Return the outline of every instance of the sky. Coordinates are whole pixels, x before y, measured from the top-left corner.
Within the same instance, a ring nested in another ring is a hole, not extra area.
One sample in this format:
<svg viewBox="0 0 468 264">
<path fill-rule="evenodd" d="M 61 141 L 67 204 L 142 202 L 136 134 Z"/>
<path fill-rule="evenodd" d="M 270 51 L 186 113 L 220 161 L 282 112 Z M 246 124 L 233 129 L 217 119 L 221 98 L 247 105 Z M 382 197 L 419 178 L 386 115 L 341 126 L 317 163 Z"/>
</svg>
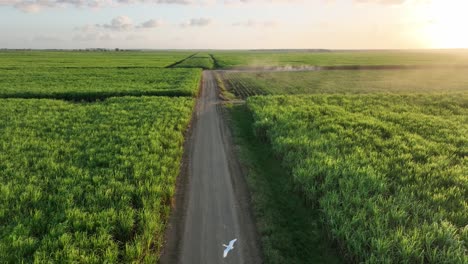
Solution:
<svg viewBox="0 0 468 264">
<path fill-rule="evenodd" d="M 433 48 L 468 48 L 468 34 L 466 34 L 468 1 L 464 0 L 0 0 L 0 48 L 68 49 L 87 48 L 158 49 L 358 49 L 410 49 Z"/>
</svg>

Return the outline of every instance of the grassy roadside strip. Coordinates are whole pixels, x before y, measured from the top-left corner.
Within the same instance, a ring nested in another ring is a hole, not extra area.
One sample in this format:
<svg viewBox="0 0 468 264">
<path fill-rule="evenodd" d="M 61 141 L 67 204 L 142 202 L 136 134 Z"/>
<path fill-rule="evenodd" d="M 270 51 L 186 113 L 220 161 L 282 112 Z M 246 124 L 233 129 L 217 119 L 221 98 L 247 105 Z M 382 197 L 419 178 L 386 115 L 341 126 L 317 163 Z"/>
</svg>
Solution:
<svg viewBox="0 0 468 264">
<path fill-rule="evenodd" d="M 214 64 L 214 69 L 220 69 L 221 67 L 221 66 L 216 58 L 213 54 L 209 54 L 209 55 L 211 58 Z"/>
<path fill-rule="evenodd" d="M 218 72 L 216 72 L 214 73 L 217 84 L 220 90 L 220 95 L 219 95 L 222 100 L 235 100 L 236 98 L 236 96 L 232 93 L 227 90 L 224 80 Z"/>
<path fill-rule="evenodd" d="M 329 243 L 320 223 L 319 212 L 306 207 L 303 199 L 295 191 L 291 179 L 275 157 L 269 144 L 259 142 L 253 133 L 253 118 L 245 105 L 233 105 L 226 108 L 227 116 L 242 164 L 247 168 L 247 175 L 246 179 L 251 192 L 252 202 L 262 245 L 265 263 L 343 263 L 337 253 Z"/>
</svg>

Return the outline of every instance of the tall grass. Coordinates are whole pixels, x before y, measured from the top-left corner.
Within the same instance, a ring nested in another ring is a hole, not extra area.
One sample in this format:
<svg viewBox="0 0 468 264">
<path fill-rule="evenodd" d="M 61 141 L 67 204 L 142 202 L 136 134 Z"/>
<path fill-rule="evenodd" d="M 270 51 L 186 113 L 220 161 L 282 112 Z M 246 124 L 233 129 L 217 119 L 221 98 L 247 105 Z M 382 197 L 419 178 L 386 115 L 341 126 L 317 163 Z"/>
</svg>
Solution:
<svg viewBox="0 0 468 264">
<path fill-rule="evenodd" d="M 346 51 L 333 51 L 319 52 L 295 51 L 216 51 L 212 52 L 219 66 L 226 69 L 231 68 L 258 67 L 285 66 L 303 66 L 307 65 L 320 66 L 353 66 L 358 65 L 362 66 L 369 65 L 439 65 L 468 64 L 468 52 L 457 50 L 443 50 L 433 51 L 429 50 L 413 51 L 356 51 L 352 52 Z"/>
<path fill-rule="evenodd" d="M 143 97 L 139 98 L 123 97 L 110 99 L 97 103 L 70 103 L 53 100 L 0 99 L 0 262 L 13 263 L 23 262 L 50 263 L 129 263 L 133 262 L 156 263 L 163 243 L 163 237 L 183 150 L 184 132 L 190 119 L 194 102 L 192 98 Z"/>
<path fill-rule="evenodd" d="M 282 158 L 284 166 L 289 169 L 298 188 L 311 203 L 321 210 L 323 220 L 333 237 L 349 255 L 348 257 L 358 262 L 371 263 L 467 263 L 468 184 L 467 180 L 468 130 L 468 98 L 466 94 L 451 95 L 385 95 L 350 96 L 342 95 L 290 96 L 274 96 L 252 97 L 248 99 L 248 107 L 253 112 L 256 135 L 271 142 L 274 152 Z"/>
<path fill-rule="evenodd" d="M 306 72 L 259 72 L 255 73 L 249 72 L 226 72 L 221 75 L 227 84 L 227 88 L 240 97 L 246 97 L 254 95 L 275 94 L 360 94 L 383 93 L 403 94 L 408 93 L 454 93 L 468 91 L 468 69 L 440 69 L 436 70 L 342 70 Z"/>
<path fill-rule="evenodd" d="M 30 69 L 15 68 L 11 69 L 0 69 L 0 98 L 53 98 L 73 100 L 89 100 L 104 99 L 108 97 L 129 95 L 136 96 L 148 95 L 183 96 L 192 96 L 197 93 L 201 76 L 201 69 L 174 69 L 140 68 L 123 69 L 113 68 L 34 68 Z"/>
<path fill-rule="evenodd" d="M 215 67 L 214 62 L 211 56 L 207 54 L 203 53 L 200 53 L 188 58 L 175 66 L 177 68 L 197 68 L 208 69 L 212 69 Z"/>
<path fill-rule="evenodd" d="M 95 68 L 100 67 L 156 67 L 161 68 L 166 67 L 191 55 L 193 51 L 121 51 L 117 52 L 111 51 L 104 52 L 76 51 L 0 51 L 0 68 L 10 68 L 15 67 L 28 68 L 35 67 L 39 68 L 50 67 L 56 68 L 69 67 L 76 67 L 80 68 L 87 67 Z"/>
</svg>

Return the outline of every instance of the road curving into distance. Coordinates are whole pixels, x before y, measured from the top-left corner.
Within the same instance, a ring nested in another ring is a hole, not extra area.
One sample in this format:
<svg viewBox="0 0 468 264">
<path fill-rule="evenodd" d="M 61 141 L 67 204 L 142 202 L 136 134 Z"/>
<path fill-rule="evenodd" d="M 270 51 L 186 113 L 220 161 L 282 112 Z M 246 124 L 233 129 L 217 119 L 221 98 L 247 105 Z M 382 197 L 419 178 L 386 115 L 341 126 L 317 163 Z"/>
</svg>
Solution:
<svg viewBox="0 0 468 264">
<path fill-rule="evenodd" d="M 222 113 L 220 100 L 218 96 L 219 91 L 212 71 L 204 71 L 201 95 L 197 103 L 191 134 L 186 149 L 188 156 L 186 175 L 181 175 L 187 179 L 178 185 L 178 190 L 176 196 L 176 206 L 171 217 L 166 237 L 166 245 L 161 258 L 161 263 L 261 263 L 261 253 L 255 226 L 249 206 L 249 195 L 241 168 L 232 148 L 230 133 Z M 236 237 L 237 241 L 227 257 L 223 259 L 223 244 L 227 244 Z"/>
</svg>

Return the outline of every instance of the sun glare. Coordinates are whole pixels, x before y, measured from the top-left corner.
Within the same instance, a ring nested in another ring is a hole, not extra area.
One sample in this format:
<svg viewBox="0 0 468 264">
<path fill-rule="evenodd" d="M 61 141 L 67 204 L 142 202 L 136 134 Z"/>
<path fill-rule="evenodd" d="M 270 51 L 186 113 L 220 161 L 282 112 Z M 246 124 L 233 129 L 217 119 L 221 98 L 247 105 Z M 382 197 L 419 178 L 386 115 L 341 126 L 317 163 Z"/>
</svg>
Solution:
<svg viewBox="0 0 468 264">
<path fill-rule="evenodd" d="M 428 45 L 433 48 L 468 48 L 468 33 L 467 35 L 468 17 L 466 13 L 468 9 L 468 1 L 462 0 L 449 0 L 439 1 L 435 0 L 425 8 L 418 9 L 416 12 L 418 17 L 424 20 L 423 33 L 428 42 Z"/>
</svg>

